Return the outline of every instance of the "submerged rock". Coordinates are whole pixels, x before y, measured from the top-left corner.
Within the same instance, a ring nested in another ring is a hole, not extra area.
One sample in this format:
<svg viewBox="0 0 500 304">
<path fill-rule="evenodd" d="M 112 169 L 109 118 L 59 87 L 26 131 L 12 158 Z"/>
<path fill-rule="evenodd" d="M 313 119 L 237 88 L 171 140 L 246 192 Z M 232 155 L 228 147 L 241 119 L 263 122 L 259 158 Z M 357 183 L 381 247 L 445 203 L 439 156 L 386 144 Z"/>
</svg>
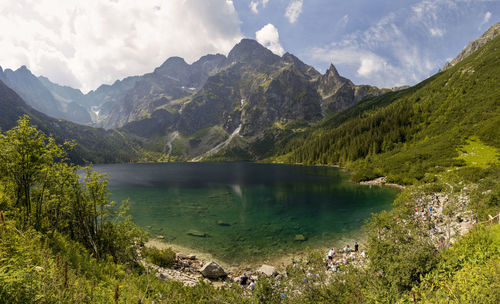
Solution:
<svg viewBox="0 0 500 304">
<path fill-rule="evenodd" d="M 307 238 L 302 234 L 299 234 L 295 235 L 294 241 L 298 241 L 302 242 L 307 240 Z"/>
<path fill-rule="evenodd" d="M 156 238 L 159 239 L 164 239 L 166 238 L 162 235 L 157 235 Z"/>
<path fill-rule="evenodd" d="M 218 220 L 217 223 L 217 225 L 224 226 L 230 226 L 230 224 L 226 222 L 225 222 L 222 220 Z"/>
<path fill-rule="evenodd" d="M 194 230 L 191 230 L 187 232 L 187 235 L 198 237 L 207 237 L 207 234 L 206 233 Z"/>
<path fill-rule="evenodd" d="M 268 265 L 263 264 L 257 271 L 259 273 L 261 273 L 267 276 L 273 276 L 277 274 L 275 267 Z"/>
<path fill-rule="evenodd" d="M 221 266 L 215 262 L 211 261 L 204 265 L 200 270 L 201 274 L 206 278 L 211 279 L 216 279 L 221 278 L 227 276 L 227 274 Z"/>
</svg>

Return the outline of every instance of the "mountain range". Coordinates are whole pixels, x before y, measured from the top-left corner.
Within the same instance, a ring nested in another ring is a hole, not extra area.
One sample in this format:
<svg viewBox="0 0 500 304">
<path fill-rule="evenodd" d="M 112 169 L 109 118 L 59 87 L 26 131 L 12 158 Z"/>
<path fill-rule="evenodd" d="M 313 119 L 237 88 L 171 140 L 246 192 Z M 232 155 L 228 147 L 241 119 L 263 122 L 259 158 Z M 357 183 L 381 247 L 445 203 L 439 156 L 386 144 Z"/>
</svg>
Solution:
<svg viewBox="0 0 500 304">
<path fill-rule="evenodd" d="M 20 97 L 13 99 L 13 93 L 3 87 L 3 91 L 9 98 L 0 98 L 3 107 L 9 102 L 16 104 L 17 113 L 3 114 L 1 127 L 6 130 L 13 125 L 13 121 L 23 112 L 32 116 L 48 131 L 60 134 L 60 138 L 74 138 L 63 132 L 65 128 L 73 129 L 85 143 L 80 149 L 106 150 L 108 141 L 114 146 L 128 147 L 127 157 L 122 156 L 115 161 L 138 160 L 138 154 L 147 154 L 142 160 L 257 160 L 289 152 L 308 134 L 333 127 L 331 120 L 336 125 L 343 123 L 352 112 L 359 116 L 375 99 L 383 104 L 404 92 L 411 92 L 414 88 L 381 89 L 367 85 L 357 85 L 340 75 L 333 63 L 323 75 L 292 54 L 276 55 L 254 40 L 243 39 L 225 56 L 220 54 L 204 56 L 190 65 L 179 57 L 171 57 L 152 72 L 141 76 L 131 76 L 110 85 L 104 85 L 84 95 L 80 90 L 56 84 L 44 76 L 36 77 L 24 66 L 14 71 L 0 68 L 0 80 Z M 499 23 L 465 49 L 445 69 L 455 66 L 497 35 Z M 114 137 L 111 141 L 103 140 L 101 147 L 83 138 L 90 133 L 95 137 Z M 79 160 L 98 161 L 105 159 L 112 161 L 108 156 L 91 156 L 88 152 Z"/>
<path fill-rule="evenodd" d="M 122 130 L 152 150 L 180 160 L 207 158 L 224 147 L 233 146 L 244 148 L 247 152 L 244 158 L 258 159 L 260 153 L 254 149 L 270 134 L 277 135 L 284 127 L 295 124 L 301 128 L 310 126 L 326 116 L 349 108 L 367 96 L 376 96 L 385 92 L 375 87 L 366 85 L 358 86 L 340 75 L 332 64 L 324 75 L 289 53 L 279 57 L 254 40 L 244 39 L 225 56 L 220 54 L 204 56 L 190 65 L 178 56 L 170 58 L 152 72 L 141 76 L 128 77 L 111 85 L 103 85 L 85 95 L 79 90 L 53 83 L 44 76 L 36 77 L 24 66 L 15 71 L 9 70 L 0 70 L 0 80 L 19 94 L 34 109 L 53 117 L 91 126 Z"/>
</svg>

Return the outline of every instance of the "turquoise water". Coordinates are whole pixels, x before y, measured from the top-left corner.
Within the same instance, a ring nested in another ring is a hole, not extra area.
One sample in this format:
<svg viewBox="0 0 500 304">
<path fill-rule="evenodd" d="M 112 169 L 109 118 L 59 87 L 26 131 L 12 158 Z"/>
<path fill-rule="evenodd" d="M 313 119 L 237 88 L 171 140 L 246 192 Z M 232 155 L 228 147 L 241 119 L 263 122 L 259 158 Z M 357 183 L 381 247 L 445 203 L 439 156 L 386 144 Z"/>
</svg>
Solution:
<svg viewBox="0 0 500 304">
<path fill-rule="evenodd" d="M 164 235 L 165 241 L 212 254 L 215 258 L 228 263 L 250 263 L 290 253 L 300 252 L 307 247 L 314 248 L 329 246 L 342 239 L 351 238 L 358 234 L 361 226 L 371 213 L 389 209 L 398 191 L 392 188 L 363 186 L 347 182 L 348 176 L 337 168 L 261 164 L 239 162 L 235 163 L 178 163 L 95 165 L 96 171 L 107 173 L 110 179 L 109 188 L 112 193 L 112 199 L 118 201 L 129 199 L 132 217 L 135 223 L 151 232 L 151 236 Z M 305 241 L 294 240 L 299 233 L 305 237 Z"/>
</svg>

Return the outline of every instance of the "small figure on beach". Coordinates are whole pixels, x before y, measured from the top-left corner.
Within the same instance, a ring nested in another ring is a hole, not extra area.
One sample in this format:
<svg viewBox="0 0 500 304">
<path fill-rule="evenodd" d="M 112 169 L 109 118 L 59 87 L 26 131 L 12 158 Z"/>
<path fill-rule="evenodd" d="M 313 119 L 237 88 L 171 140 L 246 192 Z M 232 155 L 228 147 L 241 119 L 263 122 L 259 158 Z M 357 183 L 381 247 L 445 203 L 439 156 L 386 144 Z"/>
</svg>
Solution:
<svg viewBox="0 0 500 304">
<path fill-rule="evenodd" d="M 359 248 L 359 246 L 358 242 L 355 242 L 354 249 L 355 252 L 358 252 Z"/>
<path fill-rule="evenodd" d="M 333 254 L 334 256 L 335 252 L 333 247 L 332 249 L 330 249 L 327 255 L 328 260 L 332 260 L 333 258 Z"/>
</svg>

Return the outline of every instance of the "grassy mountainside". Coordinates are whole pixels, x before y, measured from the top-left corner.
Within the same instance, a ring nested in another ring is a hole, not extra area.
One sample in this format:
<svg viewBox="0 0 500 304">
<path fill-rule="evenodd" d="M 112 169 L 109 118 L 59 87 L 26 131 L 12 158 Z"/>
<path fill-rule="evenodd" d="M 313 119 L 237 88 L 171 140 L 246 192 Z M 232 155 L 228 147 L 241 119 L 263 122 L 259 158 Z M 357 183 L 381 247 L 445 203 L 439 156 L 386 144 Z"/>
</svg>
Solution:
<svg viewBox="0 0 500 304">
<path fill-rule="evenodd" d="M 390 93 L 365 101 L 353 108 L 328 120 L 314 129 L 295 136 L 272 160 L 282 162 L 313 164 L 341 164 L 350 167 L 357 173 L 355 177 L 358 181 L 384 175 L 394 182 L 408 184 L 424 178 L 426 172 L 441 172 L 445 167 L 465 165 L 465 161 L 459 158 L 459 147 L 465 144 L 468 139 L 473 137 L 488 146 L 500 149 L 500 86 L 500 36 L 496 38 L 455 66 L 428 79 L 414 87 L 395 93 Z"/>
</svg>

